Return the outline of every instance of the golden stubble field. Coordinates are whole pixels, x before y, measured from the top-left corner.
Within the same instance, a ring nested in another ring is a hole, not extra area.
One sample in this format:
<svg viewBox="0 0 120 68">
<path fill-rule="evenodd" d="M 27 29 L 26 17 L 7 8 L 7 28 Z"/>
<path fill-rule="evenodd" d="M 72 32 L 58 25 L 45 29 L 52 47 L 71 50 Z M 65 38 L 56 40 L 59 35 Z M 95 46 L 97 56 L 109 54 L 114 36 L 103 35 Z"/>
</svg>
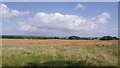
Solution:
<svg viewBox="0 0 120 68">
<path fill-rule="evenodd" d="M 22 46 L 26 46 L 30 47 L 34 46 L 32 47 L 39 46 L 86 46 L 84 45 L 93 46 L 102 46 L 117 45 L 118 43 L 118 41 L 116 40 L 107 41 L 95 40 L 55 40 L 57 39 L 53 40 L 55 39 L 44 40 L 40 40 L 26 39 L 2 39 L 2 45 L 5 46 L 17 46 L 15 47 L 19 46 L 17 47 Z"/>
</svg>

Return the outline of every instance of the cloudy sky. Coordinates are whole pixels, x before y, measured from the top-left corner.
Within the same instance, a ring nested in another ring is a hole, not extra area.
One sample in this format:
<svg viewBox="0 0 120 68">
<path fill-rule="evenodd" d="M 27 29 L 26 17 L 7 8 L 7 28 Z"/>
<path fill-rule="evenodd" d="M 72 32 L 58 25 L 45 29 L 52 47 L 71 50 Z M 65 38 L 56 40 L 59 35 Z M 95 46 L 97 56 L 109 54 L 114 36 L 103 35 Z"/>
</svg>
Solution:
<svg viewBox="0 0 120 68">
<path fill-rule="evenodd" d="M 4 3 L 0 4 L 0 9 L 1 7 L 2 11 L 0 14 L 0 16 L 3 15 L 0 18 L 0 22 L 2 19 L 2 34 L 5 35 L 21 35 L 40 36 L 65 36 L 76 35 L 84 37 L 92 36 L 93 37 L 107 35 L 117 36 L 118 31 L 118 9 L 117 2 L 103 2 L 99 3 L 95 2 L 43 2 L 22 2 L 16 3 L 18 2 L 2 2 Z"/>
</svg>

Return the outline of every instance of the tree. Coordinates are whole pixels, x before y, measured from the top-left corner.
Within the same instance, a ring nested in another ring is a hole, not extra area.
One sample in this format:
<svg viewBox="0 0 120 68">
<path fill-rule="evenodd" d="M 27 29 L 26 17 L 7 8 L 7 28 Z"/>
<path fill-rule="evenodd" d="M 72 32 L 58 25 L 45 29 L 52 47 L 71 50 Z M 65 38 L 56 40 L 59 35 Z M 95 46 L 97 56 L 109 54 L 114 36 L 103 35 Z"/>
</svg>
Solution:
<svg viewBox="0 0 120 68">
<path fill-rule="evenodd" d="M 113 40 L 118 40 L 118 38 L 117 37 L 113 37 Z"/>
<path fill-rule="evenodd" d="M 69 37 L 68 38 L 68 39 L 73 40 L 77 40 L 82 39 L 78 36 L 71 36 Z"/>
<path fill-rule="evenodd" d="M 104 36 L 99 40 L 113 40 L 113 37 L 109 36 Z"/>
</svg>

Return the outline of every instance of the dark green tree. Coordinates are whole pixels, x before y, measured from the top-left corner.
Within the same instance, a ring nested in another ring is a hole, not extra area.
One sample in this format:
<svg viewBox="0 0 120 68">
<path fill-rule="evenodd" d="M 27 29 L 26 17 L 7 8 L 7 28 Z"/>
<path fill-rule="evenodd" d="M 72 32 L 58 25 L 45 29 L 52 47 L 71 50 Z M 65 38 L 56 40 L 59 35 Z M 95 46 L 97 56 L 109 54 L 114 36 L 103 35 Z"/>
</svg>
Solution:
<svg viewBox="0 0 120 68">
<path fill-rule="evenodd" d="M 109 36 L 104 36 L 99 40 L 113 40 L 113 37 Z"/>
<path fill-rule="evenodd" d="M 77 40 L 82 39 L 78 36 L 71 36 L 69 37 L 68 38 L 68 39 L 73 40 Z"/>
<path fill-rule="evenodd" d="M 114 40 L 118 40 L 118 38 L 114 36 L 113 39 Z"/>
</svg>

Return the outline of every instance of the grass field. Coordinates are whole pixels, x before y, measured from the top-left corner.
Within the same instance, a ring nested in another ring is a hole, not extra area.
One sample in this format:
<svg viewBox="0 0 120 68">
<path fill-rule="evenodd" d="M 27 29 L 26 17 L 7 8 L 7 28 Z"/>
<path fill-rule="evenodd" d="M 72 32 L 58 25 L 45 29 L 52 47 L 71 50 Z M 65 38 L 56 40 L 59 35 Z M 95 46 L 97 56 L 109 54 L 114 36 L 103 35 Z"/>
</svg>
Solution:
<svg viewBox="0 0 120 68">
<path fill-rule="evenodd" d="M 118 49 L 117 44 L 118 46 L 118 41 L 113 40 L 111 41 L 90 40 L 35 40 L 29 39 L 31 40 L 25 39 L 3 39 L 2 42 L 2 60 L 3 66 L 117 66 L 118 64 Z"/>
</svg>

